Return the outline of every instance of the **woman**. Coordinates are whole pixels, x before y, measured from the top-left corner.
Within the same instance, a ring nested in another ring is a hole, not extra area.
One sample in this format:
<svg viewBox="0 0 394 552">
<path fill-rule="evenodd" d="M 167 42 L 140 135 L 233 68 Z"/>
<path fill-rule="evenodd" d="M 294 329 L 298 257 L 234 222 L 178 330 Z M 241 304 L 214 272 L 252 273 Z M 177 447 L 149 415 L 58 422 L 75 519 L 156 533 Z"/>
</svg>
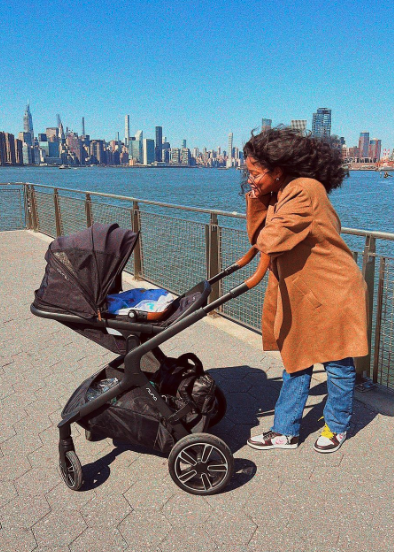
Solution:
<svg viewBox="0 0 394 552">
<path fill-rule="evenodd" d="M 284 366 L 283 383 L 275 409 L 274 423 L 271 430 L 248 440 L 250 446 L 261 450 L 275 448 L 297 448 L 302 415 L 309 393 L 313 364 L 322 363 L 326 371 L 328 395 L 324 411 L 325 427 L 313 447 L 318 453 L 334 453 L 345 441 L 352 413 L 355 379 L 354 357 L 368 355 L 366 285 L 349 249 L 340 236 L 340 221 L 327 195 L 335 188 L 340 187 L 344 176 L 340 151 L 328 143 L 287 128 L 276 128 L 254 135 L 243 147 L 252 190 L 246 194 L 247 208 L 247 228 L 250 242 L 270 258 L 270 270 L 263 310 L 263 346 L 265 350 L 280 350 Z"/>
</svg>

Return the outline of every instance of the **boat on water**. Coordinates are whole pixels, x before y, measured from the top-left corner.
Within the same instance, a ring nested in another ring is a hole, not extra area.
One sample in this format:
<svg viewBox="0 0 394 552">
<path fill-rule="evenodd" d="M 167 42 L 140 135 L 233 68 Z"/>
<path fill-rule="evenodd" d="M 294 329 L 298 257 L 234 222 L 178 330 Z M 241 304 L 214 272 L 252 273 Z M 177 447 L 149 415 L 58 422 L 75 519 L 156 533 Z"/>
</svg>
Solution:
<svg viewBox="0 0 394 552">
<path fill-rule="evenodd" d="M 61 165 L 57 168 L 62 169 L 71 169 L 71 167 L 67 165 L 63 165 L 65 164 Z"/>
</svg>

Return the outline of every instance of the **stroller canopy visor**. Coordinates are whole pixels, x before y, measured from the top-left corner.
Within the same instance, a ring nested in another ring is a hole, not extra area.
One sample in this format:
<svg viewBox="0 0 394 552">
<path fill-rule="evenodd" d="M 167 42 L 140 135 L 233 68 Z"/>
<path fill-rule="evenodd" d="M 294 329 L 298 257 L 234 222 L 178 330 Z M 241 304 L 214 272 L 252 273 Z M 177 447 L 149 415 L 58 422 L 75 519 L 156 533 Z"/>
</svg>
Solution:
<svg viewBox="0 0 394 552">
<path fill-rule="evenodd" d="M 105 225 L 95 222 L 91 227 L 71 235 L 57 238 L 51 243 L 45 256 L 47 263 L 45 274 L 40 287 L 35 293 L 34 307 L 41 309 L 74 314 L 86 318 L 93 318 L 103 306 L 109 292 L 116 293 L 121 291 L 121 285 L 116 283 L 130 256 L 138 239 L 138 235 L 130 230 L 120 228 L 118 224 Z"/>
</svg>

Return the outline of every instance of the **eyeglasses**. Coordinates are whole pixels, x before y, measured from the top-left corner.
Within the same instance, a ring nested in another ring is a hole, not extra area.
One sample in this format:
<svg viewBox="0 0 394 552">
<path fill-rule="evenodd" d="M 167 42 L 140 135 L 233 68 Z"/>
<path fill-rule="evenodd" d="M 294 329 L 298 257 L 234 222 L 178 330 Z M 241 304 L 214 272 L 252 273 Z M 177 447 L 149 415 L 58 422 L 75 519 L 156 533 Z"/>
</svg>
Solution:
<svg viewBox="0 0 394 552">
<path fill-rule="evenodd" d="M 260 175 L 254 176 L 251 174 L 249 174 L 248 178 L 248 182 L 251 184 L 256 184 L 256 180 L 257 181 L 263 176 L 269 172 L 269 171 L 267 168 L 266 170 L 259 174 Z"/>
</svg>

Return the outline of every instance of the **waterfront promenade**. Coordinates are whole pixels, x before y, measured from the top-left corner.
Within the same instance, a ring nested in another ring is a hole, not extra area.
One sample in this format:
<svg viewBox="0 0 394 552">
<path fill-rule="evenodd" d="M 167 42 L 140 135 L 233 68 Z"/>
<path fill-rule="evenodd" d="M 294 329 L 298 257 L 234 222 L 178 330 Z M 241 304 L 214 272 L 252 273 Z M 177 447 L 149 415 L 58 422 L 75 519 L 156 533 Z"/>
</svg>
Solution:
<svg viewBox="0 0 394 552">
<path fill-rule="evenodd" d="M 85 486 L 77 493 L 68 490 L 58 474 L 57 425 L 63 405 L 81 381 L 115 356 L 55 322 L 33 317 L 28 310 L 35 290 L 40 284 L 45 266 L 44 255 L 50 239 L 28 231 L 0 233 L 0 446 L 0 552 L 111 552 L 123 550 L 130 552 L 345 552 L 392 552 L 394 539 L 393 500 L 394 456 L 394 397 L 379 390 L 357 395 L 350 438 L 336 454 L 320 455 L 313 451 L 313 444 L 318 434 L 326 388 L 322 370 L 316 372 L 304 419 L 300 448 L 293 450 L 254 451 L 245 445 L 246 438 L 270 426 L 281 382 L 282 365 L 277 357 L 262 353 L 259 336 L 219 318 L 206 319 L 164 344 L 163 350 L 172 356 L 191 351 L 198 355 L 226 393 L 229 407 L 226 418 L 212 431 L 227 442 L 234 452 L 236 473 L 225 493 L 206 498 L 189 495 L 179 490 L 169 476 L 166 458 L 137 447 L 122 446 L 108 439 L 96 442 L 87 442 L 82 431 L 73 425 L 75 447 L 84 467 Z"/>
</svg>

